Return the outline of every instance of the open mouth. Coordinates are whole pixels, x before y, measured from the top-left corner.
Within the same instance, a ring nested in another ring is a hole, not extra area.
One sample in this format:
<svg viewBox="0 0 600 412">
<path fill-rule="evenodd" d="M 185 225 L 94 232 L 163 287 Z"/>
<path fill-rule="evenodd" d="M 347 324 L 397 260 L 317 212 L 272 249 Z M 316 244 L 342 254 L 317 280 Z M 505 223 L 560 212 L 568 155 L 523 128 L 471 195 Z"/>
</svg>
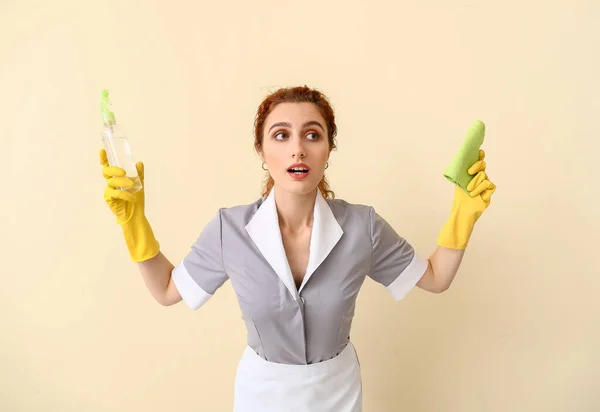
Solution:
<svg viewBox="0 0 600 412">
<path fill-rule="evenodd" d="M 288 173 L 297 174 L 307 174 L 309 170 L 305 168 L 299 167 L 295 167 L 293 168 L 287 169 Z"/>
<path fill-rule="evenodd" d="M 288 169 L 287 170 L 288 174 L 292 179 L 296 180 L 300 180 L 304 179 L 308 176 L 309 172 L 309 170 L 308 166 L 301 164 L 299 165 L 294 165 Z"/>
</svg>

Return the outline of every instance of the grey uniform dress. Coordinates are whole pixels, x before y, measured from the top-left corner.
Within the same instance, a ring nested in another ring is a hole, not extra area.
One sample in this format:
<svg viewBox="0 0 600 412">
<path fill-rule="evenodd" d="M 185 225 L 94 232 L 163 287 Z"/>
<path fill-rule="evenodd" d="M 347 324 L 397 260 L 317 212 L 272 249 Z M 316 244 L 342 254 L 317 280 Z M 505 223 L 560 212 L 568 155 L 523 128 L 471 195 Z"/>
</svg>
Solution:
<svg viewBox="0 0 600 412">
<path fill-rule="evenodd" d="M 428 260 L 418 256 L 412 246 L 369 206 L 352 204 L 340 199 L 327 200 L 317 191 L 307 271 L 300 287 L 296 287 L 283 247 L 273 190 L 270 194 L 250 204 L 221 209 L 204 229 L 185 258 L 173 271 L 172 278 L 185 303 L 194 310 L 198 309 L 229 279 L 235 292 L 247 330 L 247 348 L 242 357 L 236 378 L 236 392 L 234 406 L 235 411 L 361 411 L 360 372 L 356 355 L 350 341 L 350 333 L 357 295 L 367 276 L 386 287 L 394 299 L 401 300 L 427 270 Z"/>
</svg>

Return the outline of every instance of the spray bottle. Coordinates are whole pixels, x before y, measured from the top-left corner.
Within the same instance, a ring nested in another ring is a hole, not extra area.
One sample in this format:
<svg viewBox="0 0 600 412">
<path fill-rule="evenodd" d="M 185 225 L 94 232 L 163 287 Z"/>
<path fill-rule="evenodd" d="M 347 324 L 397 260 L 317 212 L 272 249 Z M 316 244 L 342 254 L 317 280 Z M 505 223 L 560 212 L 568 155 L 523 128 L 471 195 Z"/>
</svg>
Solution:
<svg viewBox="0 0 600 412">
<path fill-rule="evenodd" d="M 124 134 L 121 126 L 116 123 L 115 115 L 109 108 L 110 102 L 107 90 L 103 90 L 101 97 L 101 109 L 104 128 L 103 129 L 102 138 L 104 149 L 106 150 L 108 161 L 111 166 L 116 166 L 125 170 L 127 178 L 132 180 L 135 185 L 131 188 L 122 188 L 132 193 L 141 190 L 142 186 L 131 151 L 130 145 Z"/>
</svg>

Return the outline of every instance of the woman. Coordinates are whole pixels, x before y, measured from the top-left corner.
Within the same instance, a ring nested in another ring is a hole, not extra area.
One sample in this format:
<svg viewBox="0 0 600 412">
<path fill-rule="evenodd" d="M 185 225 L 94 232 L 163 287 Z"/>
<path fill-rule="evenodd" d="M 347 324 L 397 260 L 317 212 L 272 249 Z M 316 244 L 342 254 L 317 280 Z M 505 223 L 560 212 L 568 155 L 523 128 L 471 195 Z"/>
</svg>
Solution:
<svg viewBox="0 0 600 412">
<path fill-rule="evenodd" d="M 363 410 L 359 362 L 349 337 L 357 294 L 366 276 L 385 286 L 396 300 L 401 300 L 414 285 L 430 292 L 440 293 L 449 287 L 458 269 L 476 220 L 487 207 L 495 187 L 487 178 L 483 152 L 468 172 L 473 176 L 467 192 L 457 187 L 449 219 L 440 232 L 437 249 L 429 259 L 422 258 L 371 206 L 358 205 L 335 199 L 324 176 L 330 153 L 334 149 L 337 130 L 333 110 L 324 95 L 306 87 L 280 89 L 266 98 L 259 107 L 255 123 L 255 147 L 269 176 L 263 196 L 251 204 L 220 209 L 204 229 L 183 261 L 176 267 L 163 255 L 144 212 L 144 190 L 133 193 L 119 189 L 133 186 L 122 170 L 108 165 L 105 152 L 101 151 L 103 174 L 108 181 L 105 197 L 123 231 L 131 259 L 137 263 L 150 293 L 162 305 L 172 305 L 182 300 L 194 310 L 200 308 L 226 280 L 231 280 L 247 329 L 247 346 L 239 362 L 235 384 L 234 411 L 317 411 L 355 412 Z M 137 167 L 143 183 L 143 164 L 138 162 Z"/>
</svg>

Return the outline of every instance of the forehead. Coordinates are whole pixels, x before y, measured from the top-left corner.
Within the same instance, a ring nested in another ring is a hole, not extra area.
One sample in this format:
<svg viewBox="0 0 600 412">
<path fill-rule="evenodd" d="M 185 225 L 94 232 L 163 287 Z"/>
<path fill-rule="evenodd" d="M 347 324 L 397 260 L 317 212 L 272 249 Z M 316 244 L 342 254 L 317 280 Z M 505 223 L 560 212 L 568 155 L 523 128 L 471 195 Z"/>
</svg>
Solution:
<svg viewBox="0 0 600 412">
<path fill-rule="evenodd" d="M 307 121 L 315 120 L 320 122 L 325 128 L 325 121 L 319 110 L 315 104 L 308 102 L 303 102 L 299 103 L 280 103 L 274 108 L 266 118 L 265 125 L 267 127 L 272 124 L 278 122 L 287 122 L 291 123 L 293 127 L 298 126 Z"/>
</svg>

